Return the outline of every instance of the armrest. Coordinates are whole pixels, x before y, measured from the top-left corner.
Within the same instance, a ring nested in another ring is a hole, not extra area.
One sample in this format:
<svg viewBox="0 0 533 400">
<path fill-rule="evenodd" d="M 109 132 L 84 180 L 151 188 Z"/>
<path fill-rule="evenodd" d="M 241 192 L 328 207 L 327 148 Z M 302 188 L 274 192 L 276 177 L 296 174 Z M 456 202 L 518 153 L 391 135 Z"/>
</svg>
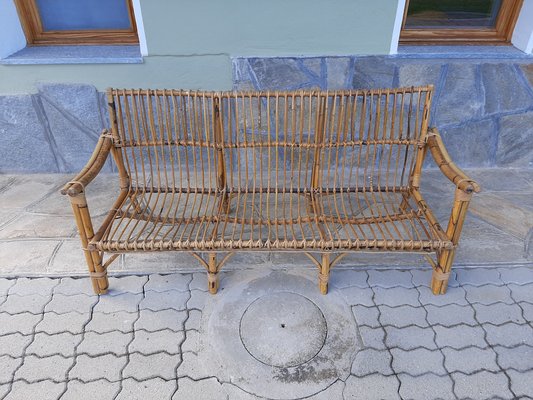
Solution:
<svg viewBox="0 0 533 400">
<path fill-rule="evenodd" d="M 433 158 L 441 171 L 449 180 L 455 184 L 457 188 L 467 193 L 480 192 L 481 190 L 480 186 L 472 179 L 467 176 L 461 169 L 454 164 L 445 148 L 444 144 L 438 131 L 436 128 L 430 128 L 427 137 L 427 144 Z"/>
<path fill-rule="evenodd" d="M 113 142 L 112 136 L 108 131 L 104 129 L 99 138 L 94 151 L 84 168 L 70 181 L 61 189 L 61 194 L 71 196 L 75 196 L 83 192 L 85 187 L 94 179 L 103 167 L 110 152 Z"/>
</svg>

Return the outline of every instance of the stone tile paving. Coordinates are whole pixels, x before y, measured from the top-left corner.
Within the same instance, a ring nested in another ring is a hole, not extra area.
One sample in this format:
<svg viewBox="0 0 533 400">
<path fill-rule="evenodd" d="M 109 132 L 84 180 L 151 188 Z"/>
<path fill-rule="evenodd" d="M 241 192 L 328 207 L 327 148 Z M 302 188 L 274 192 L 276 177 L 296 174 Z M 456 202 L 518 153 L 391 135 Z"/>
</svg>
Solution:
<svg viewBox="0 0 533 400">
<path fill-rule="evenodd" d="M 0 286 L 7 297 L 0 307 L 0 399 L 48 398 L 53 399 L 261 399 L 232 383 L 208 374 L 197 359 L 200 343 L 209 336 L 202 323 L 205 302 L 212 299 L 222 300 L 227 293 L 222 289 L 214 299 L 207 296 L 205 289 L 206 276 L 202 273 L 156 274 L 112 278 L 112 292 L 104 296 L 90 295 L 88 278 L 0 278 Z M 531 297 L 524 297 L 522 293 L 533 293 L 533 267 L 506 267 L 496 268 L 456 268 L 457 287 L 450 287 L 447 296 L 427 297 L 427 280 L 420 280 L 418 276 L 428 270 L 408 269 L 389 271 L 370 269 L 333 271 L 330 296 L 341 295 L 351 307 L 362 341 L 362 347 L 355 355 L 347 379 L 338 379 L 332 387 L 323 390 L 325 399 L 414 399 L 441 399 L 533 398 L 533 303 Z M 239 281 L 239 271 L 229 271 L 224 274 L 232 286 Z M 360 297 L 356 293 L 369 291 L 370 297 Z M 142 307 L 149 299 L 154 307 Z M 321 398 L 319 393 L 311 398 Z"/>
</svg>

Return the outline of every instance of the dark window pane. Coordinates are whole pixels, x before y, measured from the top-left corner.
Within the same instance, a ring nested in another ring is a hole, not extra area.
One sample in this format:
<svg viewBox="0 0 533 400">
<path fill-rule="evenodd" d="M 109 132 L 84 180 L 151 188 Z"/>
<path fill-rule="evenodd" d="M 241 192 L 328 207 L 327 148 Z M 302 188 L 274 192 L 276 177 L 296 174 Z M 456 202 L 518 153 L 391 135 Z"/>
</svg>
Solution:
<svg viewBox="0 0 533 400">
<path fill-rule="evenodd" d="M 501 7 L 502 0 L 410 0 L 408 12 L 405 25 L 406 28 L 417 29 L 431 28 L 442 29 L 468 29 L 491 28 L 495 26 L 497 16 Z"/>
<path fill-rule="evenodd" d="M 40 14 L 43 27 L 45 31 L 54 30 L 86 30 L 109 29 L 127 29 L 131 28 L 129 17 L 127 0 L 37 0 L 37 4 Z"/>
</svg>

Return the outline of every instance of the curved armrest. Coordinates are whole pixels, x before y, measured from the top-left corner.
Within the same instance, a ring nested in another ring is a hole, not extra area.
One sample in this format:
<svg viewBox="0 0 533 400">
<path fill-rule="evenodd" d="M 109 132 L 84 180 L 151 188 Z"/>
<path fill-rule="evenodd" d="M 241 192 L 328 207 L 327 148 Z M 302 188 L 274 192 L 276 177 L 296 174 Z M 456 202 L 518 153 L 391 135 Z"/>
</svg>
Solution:
<svg viewBox="0 0 533 400">
<path fill-rule="evenodd" d="M 83 169 L 70 181 L 61 189 L 61 194 L 71 196 L 75 196 L 83 192 L 85 187 L 95 178 L 104 165 L 109 154 L 113 143 L 112 137 L 108 131 L 104 129 L 89 160 Z"/>
<path fill-rule="evenodd" d="M 457 188 L 467 193 L 480 192 L 481 190 L 480 186 L 472 179 L 467 176 L 461 169 L 454 164 L 445 148 L 444 144 L 438 131 L 436 128 L 430 128 L 427 137 L 427 144 L 432 156 L 442 173 L 451 181 L 455 184 Z"/>
</svg>

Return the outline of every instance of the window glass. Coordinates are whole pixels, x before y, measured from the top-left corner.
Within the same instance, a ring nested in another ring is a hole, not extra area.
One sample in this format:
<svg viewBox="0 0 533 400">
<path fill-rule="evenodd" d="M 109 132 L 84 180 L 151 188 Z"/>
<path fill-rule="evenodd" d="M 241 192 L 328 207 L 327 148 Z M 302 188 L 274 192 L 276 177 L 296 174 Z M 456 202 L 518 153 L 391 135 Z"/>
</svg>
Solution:
<svg viewBox="0 0 533 400">
<path fill-rule="evenodd" d="M 131 26 L 128 9 L 128 4 L 126 0 L 36 0 L 44 31 L 83 30 L 114 29 L 131 29 Z"/>
<path fill-rule="evenodd" d="M 405 22 L 405 28 L 410 29 L 427 29 L 431 28 L 444 29 L 470 29 L 491 28 L 495 27 L 497 18 L 502 5 L 502 0 L 410 0 L 407 15 Z"/>
</svg>

